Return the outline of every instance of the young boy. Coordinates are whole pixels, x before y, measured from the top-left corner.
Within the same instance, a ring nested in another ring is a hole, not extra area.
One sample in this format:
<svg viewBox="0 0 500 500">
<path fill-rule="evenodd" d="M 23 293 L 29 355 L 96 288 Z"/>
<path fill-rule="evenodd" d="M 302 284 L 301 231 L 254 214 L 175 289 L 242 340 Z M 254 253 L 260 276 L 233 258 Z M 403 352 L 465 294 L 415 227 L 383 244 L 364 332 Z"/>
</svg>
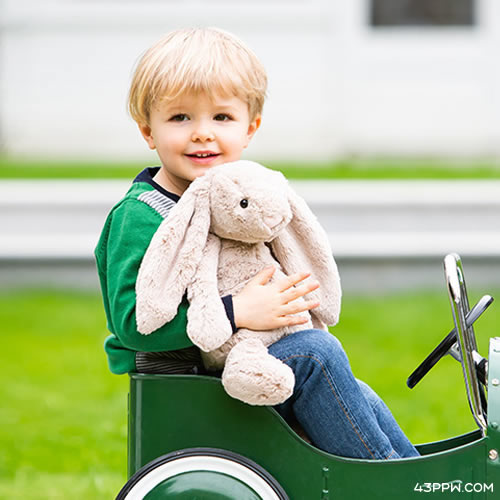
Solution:
<svg viewBox="0 0 500 500">
<path fill-rule="evenodd" d="M 139 62 L 132 81 L 129 98 L 129 109 L 149 147 L 156 150 L 160 160 L 160 166 L 143 170 L 136 178 L 127 194 L 112 210 L 106 222 L 95 253 L 110 334 L 104 344 L 112 373 L 142 372 L 149 373 L 198 373 L 203 371 L 200 355 L 186 335 L 187 311 L 189 305 L 184 298 L 175 318 L 150 335 L 142 335 L 137 331 L 135 316 L 135 284 L 141 261 L 157 228 L 194 179 L 216 165 L 238 160 L 260 126 L 267 81 L 265 70 L 253 52 L 234 36 L 217 29 L 187 29 L 171 32 L 147 51 Z M 369 387 L 353 377 L 345 354 L 336 338 L 323 330 L 308 330 L 285 337 L 269 348 L 270 353 L 288 364 L 296 375 L 295 393 L 276 409 L 288 420 L 298 420 L 314 444 L 332 453 L 353 457 L 383 459 L 418 455 L 399 428 L 385 405 Z M 318 306 L 317 302 L 305 300 L 299 308 L 294 300 L 307 294 L 319 285 L 311 279 L 306 285 L 307 270 L 271 283 L 272 269 L 264 269 L 253 278 L 237 296 L 221 297 L 233 329 L 267 330 L 285 325 L 300 324 L 307 321 L 296 314 Z"/>
</svg>

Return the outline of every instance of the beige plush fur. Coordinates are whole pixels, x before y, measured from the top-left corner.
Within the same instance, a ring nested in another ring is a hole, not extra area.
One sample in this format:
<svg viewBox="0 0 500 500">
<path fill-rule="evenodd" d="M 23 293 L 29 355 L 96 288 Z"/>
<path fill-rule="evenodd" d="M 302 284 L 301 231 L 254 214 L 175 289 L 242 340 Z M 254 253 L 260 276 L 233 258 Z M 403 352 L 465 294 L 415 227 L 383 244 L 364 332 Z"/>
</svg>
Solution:
<svg viewBox="0 0 500 500">
<path fill-rule="evenodd" d="M 293 192 L 282 174 L 250 161 L 239 161 L 211 168 L 204 176 L 194 181 L 158 229 L 143 259 L 136 286 L 137 302 L 136 314 L 138 330 L 146 335 L 152 333 L 175 316 L 183 295 L 187 291 L 189 301 L 187 335 L 201 350 L 205 365 L 210 369 L 223 369 L 222 382 L 227 392 L 233 397 L 254 405 L 274 405 L 285 401 L 294 389 L 294 374 L 288 366 L 267 353 L 267 347 L 284 336 L 300 330 L 336 324 L 339 316 L 341 294 L 340 281 L 327 236 L 304 201 Z M 309 271 L 320 284 L 320 288 L 308 294 L 307 298 L 320 300 L 320 306 L 310 312 L 309 323 L 302 325 L 258 332 L 240 328 L 234 335 L 220 297 L 230 294 L 237 294 L 254 275 L 270 264 L 276 267 L 273 279 L 300 271 Z"/>
</svg>

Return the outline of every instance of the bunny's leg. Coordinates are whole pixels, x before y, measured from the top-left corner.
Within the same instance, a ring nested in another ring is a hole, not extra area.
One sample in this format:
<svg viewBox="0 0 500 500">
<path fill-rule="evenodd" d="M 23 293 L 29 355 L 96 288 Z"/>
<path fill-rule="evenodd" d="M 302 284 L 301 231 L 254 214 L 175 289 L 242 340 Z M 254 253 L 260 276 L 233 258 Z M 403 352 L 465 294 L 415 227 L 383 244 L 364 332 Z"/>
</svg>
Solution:
<svg viewBox="0 0 500 500">
<path fill-rule="evenodd" d="M 288 366 L 269 354 L 264 344 L 259 339 L 251 338 L 239 342 L 229 353 L 222 375 L 222 382 L 227 393 L 234 398 L 252 405 L 275 405 L 283 402 L 292 394 L 295 381 L 293 372 Z"/>
<path fill-rule="evenodd" d="M 216 236 L 209 234 L 203 256 L 197 269 L 196 274 L 192 282 L 188 287 L 188 296 L 189 306 L 187 316 L 188 320 L 187 333 L 191 341 L 202 350 L 206 352 L 217 349 L 229 339 L 233 332 L 217 287 L 217 271 L 220 247 L 220 240 Z"/>
</svg>

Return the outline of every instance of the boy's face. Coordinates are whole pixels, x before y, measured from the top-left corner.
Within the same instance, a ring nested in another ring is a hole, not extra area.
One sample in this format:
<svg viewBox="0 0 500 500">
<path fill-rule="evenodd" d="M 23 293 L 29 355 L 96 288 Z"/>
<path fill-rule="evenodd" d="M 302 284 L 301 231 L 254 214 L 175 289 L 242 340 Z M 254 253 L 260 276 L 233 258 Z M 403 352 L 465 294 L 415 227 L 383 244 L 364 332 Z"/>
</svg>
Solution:
<svg viewBox="0 0 500 500">
<path fill-rule="evenodd" d="M 260 124 L 260 115 L 251 121 L 249 114 L 247 103 L 235 96 L 218 96 L 211 98 L 205 94 L 187 94 L 151 110 L 149 125 L 140 125 L 141 132 L 151 149 L 157 150 L 162 166 L 155 180 L 166 189 L 177 194 L 181 195 L 195 178 L 202 176 L 211 167 L 240 159 L 242 153 L 249 143 Z"/>
</svg>

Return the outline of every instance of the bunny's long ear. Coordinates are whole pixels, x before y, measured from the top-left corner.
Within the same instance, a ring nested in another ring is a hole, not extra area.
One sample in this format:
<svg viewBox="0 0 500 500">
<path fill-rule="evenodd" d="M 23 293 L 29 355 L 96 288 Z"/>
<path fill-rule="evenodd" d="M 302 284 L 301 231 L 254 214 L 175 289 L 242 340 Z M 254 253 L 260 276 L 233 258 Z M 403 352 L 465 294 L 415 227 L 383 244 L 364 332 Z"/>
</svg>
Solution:
<svg viewBox="0 0 500 500">
<path fill-rule="evenodd" d="M 321 322 L 331 325 L 337 324 L 340 312 L 341 292 L 339 275 L 327 235 L 312 212 L 303 199 L 289 188 L 289 200 L 292 212 L 292 218 L 290 222 L 271 243 L 273 253 L 280 263 L 286 274 L 302 271 L 311 272 L 313 278 L 319 281 L 320 287 L 309 294 L 307 298 L 319 300 L 321 306 L 309 312 Z"/>
<path fill-rule="evenodd" d="M 136 284 L 136 318 L 138 331 L 144 334 L 149 334 L 173 319 L 188 285 L 192 280 L 203 253 L 207 240 L 210 225 L 209 180 L 202 177 L 194 181 L 165 220 L 161 223 L 152 239 L 141 263 Z"/>
</svg>

